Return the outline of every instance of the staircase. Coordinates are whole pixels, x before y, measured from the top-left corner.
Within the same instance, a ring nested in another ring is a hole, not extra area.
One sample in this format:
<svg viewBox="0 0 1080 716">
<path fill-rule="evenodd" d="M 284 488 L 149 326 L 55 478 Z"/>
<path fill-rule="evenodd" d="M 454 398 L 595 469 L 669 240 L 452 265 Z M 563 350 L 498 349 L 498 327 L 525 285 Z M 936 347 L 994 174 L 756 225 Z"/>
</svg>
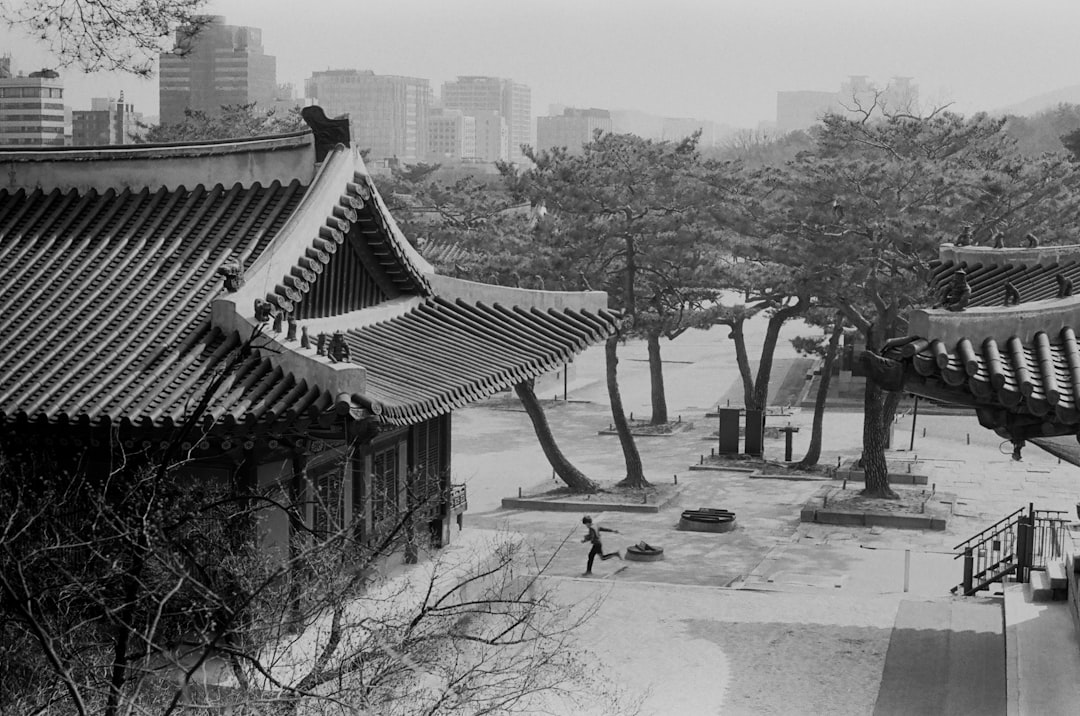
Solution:
<svg viewBox="0 0 1080 716">
<path fill-rule="evenodd" d="M 997 583 L 1004 583 L 1007 577 L 1012 576 L 1015 582 L 1028 583 L 1033 571 L 1045 572 L 1048 565 L 1064 559 L 1064 532 L 1067 522 L 1064 511 L 1048 510 L 1036 510 L 1030 505 L 1019 509 L 956 546 L 956 559 L 964 558 L 963 582 L 950 590 L 955 594 L 973 596 Z"/>
</svg>

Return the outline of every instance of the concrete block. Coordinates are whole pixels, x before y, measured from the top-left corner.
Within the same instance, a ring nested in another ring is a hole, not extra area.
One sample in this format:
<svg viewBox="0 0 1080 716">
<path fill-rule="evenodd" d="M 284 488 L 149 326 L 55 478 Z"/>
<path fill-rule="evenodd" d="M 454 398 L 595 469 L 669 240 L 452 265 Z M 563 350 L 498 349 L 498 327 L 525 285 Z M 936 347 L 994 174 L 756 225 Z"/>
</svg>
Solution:
<svg viewBox="0 0 1080 716">
<path fill-rule="evenodd" d="M 1060 561 L 1054 561 L 1047 564 L 1046 573 L 1050 581 L 1051 588 L 1055 590 L 1063 590 L 1067 589 L 1068 585 L 1064 564 Z"/>
<path fill-rule="evenodd" d="M 1052 601 L 1053 597 L 1053 588 L 1052 588 L 1049 575 L 1045 571 L 1039 570 L 1031 570 L 1029 576 L 1029 581 L 1024 585 L 1024 589 L 1031 602 L 1043 602 Z"/>
</svg>

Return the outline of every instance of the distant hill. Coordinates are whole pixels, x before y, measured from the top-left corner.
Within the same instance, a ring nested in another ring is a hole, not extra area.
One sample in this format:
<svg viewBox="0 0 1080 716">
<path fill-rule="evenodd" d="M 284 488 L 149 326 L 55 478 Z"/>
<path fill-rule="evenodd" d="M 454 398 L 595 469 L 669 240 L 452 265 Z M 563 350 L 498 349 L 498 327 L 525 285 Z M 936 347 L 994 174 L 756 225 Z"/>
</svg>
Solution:
<svg viewBox="0 0 1080 716">
<path fill-rule="evenodd" d="M 1011 114 L 1021 116 L 1030 116 L 1045 110 L 1053 108 L 1060 104 L 1080 104 L 1080 84 L 1078 84 L 1035 96 L 1017 103 L 999 109 L 993 114 Z"/>
</svg>

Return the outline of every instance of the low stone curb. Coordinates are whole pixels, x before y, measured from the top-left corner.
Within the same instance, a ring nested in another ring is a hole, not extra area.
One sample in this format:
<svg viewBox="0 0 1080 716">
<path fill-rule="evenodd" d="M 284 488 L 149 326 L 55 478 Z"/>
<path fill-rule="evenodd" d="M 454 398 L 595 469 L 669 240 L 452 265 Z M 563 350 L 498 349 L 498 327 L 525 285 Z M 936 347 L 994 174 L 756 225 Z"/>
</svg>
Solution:
<svg viewBox="0 0 1080 716">
<path fill-rule="evenodd" d="M 888 472 L 888 479 L 891 484 L 895 484 L 924 485 L 928 484 L 928 476 L 920 474 Z M 862 483 L 865 479 L 865 473 L 861 470 L 846 470 L 842 469 L 836 471 L 834 479 L 841 480 L 846 479 L 850 482 L 857 483 Z"/>
<path fill-rule="evenodd" d="M 728 472 L 749 473 L 753 473 L 759 470 L 756 468 L 732 467 L 698 464 L 700 465 L 692 465 L 687 468 L 691 471 L 705 471 Z"/>
<path fill-rule="evenodd" d="M 824 475 L 809 475 L 787 474 L 768 474 L 755 472 L 749 476 L 752 479 L 771 479 L 793 481 L 800 481 L 823 482 L 830 481 L 834 479 Z"/>
<path fill-rule="evenodd" d="M 596 512 L 607 511 L 633 513 L 643 513 L 656 514 L 679 496 L 681 490 L 676 490 L 660 503 L 610 503 L 587 500 L 549 500 L 541 498 L 530 498 L 526 497 L 514 498 L 502 498 L 502 505 L 503 509 L 517 509 L 537 511 L 576 512 Z"/>
<path fill-rule="evenodd" d="M 904 529 L 924 529 L 940 531 L 946 529 L 948 513 L 951 509 L 954 496 L 937 493 L 935 502 L 930 502 L 935 496 L 928 498 L 925 514 L 899 513 L 884 511 L 879 512 L 824 506 L 824 495 L 835 488 L 823 487 L 804 505 L 800 513 L 801 522 L 871 527 L 877 526 Z"/>
<path fill-rule="evenodd" d="M 587 501 L 541 500 L 522 498 L 502 498 L 502 505 L 503 509 L 516 509 L 538 511 L 577 512 L 595 512 L 606 511 L 636 513 L 658 513 L 662 505 L 652 504 L 608 503 Z"/>
</svg>

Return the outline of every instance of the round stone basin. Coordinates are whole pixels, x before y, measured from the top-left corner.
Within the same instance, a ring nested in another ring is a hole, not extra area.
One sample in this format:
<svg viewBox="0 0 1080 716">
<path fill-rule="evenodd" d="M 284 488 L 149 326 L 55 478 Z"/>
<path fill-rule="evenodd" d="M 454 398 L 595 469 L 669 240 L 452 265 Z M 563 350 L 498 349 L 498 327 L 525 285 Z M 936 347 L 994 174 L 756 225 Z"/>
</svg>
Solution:
<svg viewBox="0 0 1080 716">
<path fill-rule="evenodd" d="M 627 546 L 625 559 L 629 561 L 649 562 L 663 560 L 664 558 L 664 551 L 662 547 L 658 547 L 642 542 L 628 547 Z"/>
<path fill-rule="evenodd" d="M 712 508 L 700 508 L 695 510 L 686 510 L 682 513 L 678 527 L 681 530 L 720 533 L 731 531 L 735 528 L 735 513 L 727 510 Z"/>
</svg>

